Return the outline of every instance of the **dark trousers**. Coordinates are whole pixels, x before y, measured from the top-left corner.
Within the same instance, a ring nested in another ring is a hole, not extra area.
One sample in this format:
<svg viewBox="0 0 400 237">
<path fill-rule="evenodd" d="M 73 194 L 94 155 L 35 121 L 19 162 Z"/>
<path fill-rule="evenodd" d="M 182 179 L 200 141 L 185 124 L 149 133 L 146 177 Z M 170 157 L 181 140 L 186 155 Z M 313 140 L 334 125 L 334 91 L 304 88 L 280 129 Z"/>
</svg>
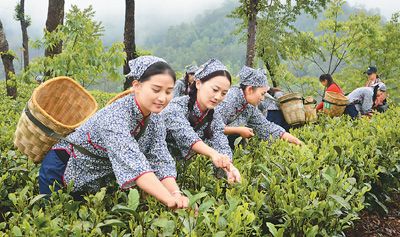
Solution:
<svg viewBox="0 0 400 237">
<path fill-rule="evenodd" d="M 47 154 L 42 162 L 41 167 L 39 173 L 39 188 L 40 194 L 51 194 L 50 186 L 54 185 L 54 192 L 62 188 L 63 188 L 63 177 L 66 167 L 68 160 L 63 155 L 59 155 L 60 151 L 56 152 L 55 150 L 50 150 Z M 65 151 L 61 151 L 66 153 L 68 155 Z"/>
<path fill-rule="evenodd" d="M 283 114 L 281 110 L 268 110 L 267 115 L 266 117 L 268 121 L 272 122 L 280 126 L 286 130 L 286 132 L 288 132 L 290 128 L 290 127 L 285 120 Z"/>
<path fill-rule="evenodd" d="M 227 136 L 229 143 L 229 145 L 232 151 L 233 151 L 235 147 L 234 143 L 236 139 L 240 137 L 241 136 L 234 134 L 236 135 L 229 135 Z"/>
<path fill-rule="evenodd" d="M 350 104 L 346 106 L 344 113 L 345 114 L 349 115 L 352 119 L 354 119 L 358 117 L 359 113 L 357 109 L 356 108 L 355 104 Z"/>
</svg>

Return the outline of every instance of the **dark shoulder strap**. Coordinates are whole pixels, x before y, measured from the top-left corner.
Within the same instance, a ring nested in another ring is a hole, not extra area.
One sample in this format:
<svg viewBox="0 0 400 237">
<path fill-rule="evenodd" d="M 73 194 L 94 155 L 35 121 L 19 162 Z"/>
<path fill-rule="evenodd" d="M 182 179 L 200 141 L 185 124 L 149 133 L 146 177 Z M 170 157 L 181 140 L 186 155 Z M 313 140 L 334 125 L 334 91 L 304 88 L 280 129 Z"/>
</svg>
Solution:
<svg viewBox="0 0 400 237">
<path fill-rule="evenodd" d="M 95 154 L 87 150 L 87 149 L 80 145 L 73 142 L 59 134 L 54 131 L 42 123 L 33 116 L 28 107 L 27 105 L 24 110 L 24 111 L 27 116 L 32 122 L 33 123 L 46 134 L 51 137 L 58 140 L 62 140 L 67 142 L 69 143 L 82 154 L 96 158 L 102 159 L 106 159 L 106 158 Z"/>
<path fill-rule="evenodd" d="M 147 127 L 149 123 L 150 117 L 151 115 L 147 117 L 144 122 L 144 126 L 142 127 L 141 128 L 138 134 L 134 136 L 137 142 L 140 138 L 141 136 L 142 138 L 142 136 L 147 128 Z"/>
</svg>

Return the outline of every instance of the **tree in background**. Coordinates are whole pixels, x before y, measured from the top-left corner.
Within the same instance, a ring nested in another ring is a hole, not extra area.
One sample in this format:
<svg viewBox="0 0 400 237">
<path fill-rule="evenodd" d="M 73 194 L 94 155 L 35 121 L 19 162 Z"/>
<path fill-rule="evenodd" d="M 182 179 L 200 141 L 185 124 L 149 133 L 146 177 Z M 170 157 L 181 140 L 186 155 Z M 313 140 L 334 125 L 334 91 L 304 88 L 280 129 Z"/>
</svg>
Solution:
<svg viewBox="0 0 400 237">
<path fill-rule="evenodd" d="M 364 86 L 366 79 L 364 72 L 369 65 L 373 65 L 377 66 L 379 76 L 387 85 L 389 93 L 391 99 L 397 102 L 400 102 L 400 89 L 398 81 L 400 77 L 400 59 L 398 56 L 398 52 L 400 52 L 400 13 L 396 12 L 388 22 L 382 22 L 380 16 L 368 16 L 377 18 L 373 20 L 369 20 L 364 17 L 358 21 L 361 22 L 367 27 L 362 37 L 354 42 L 351 51 L 350 49 L 351 55 L 349 62 L 345 63 L 344 68 L 336 76 L 343 85 L 347 93 L 357 87 Z M 365 13 L 360 13 L 357 15 L 365 16 Z"/>
<path fill-rule="evenodd" d="M 128 63 L 130 59 L 131 60 L 137 57 L 138 57 L 136 50 L 135 37 L 135 1 L 133 0 L 125 0 L 126 5 L 125 10 L 125 15 L 124 38 L 124 50 L 126 54 L 126 60 L 124 65 L 123 70 L 124 75 L 128 74 L 130 71 Z M 127 77 L 124 83 L 124 90 L 128 89 L 131 85 L 131 82 Z"/>
<path fill-rule="evenodd" d="M 63 0 L 49 0 L 48 11 L 46 23 L 46 33 L 44 34 L 48 34 L 56 30 L 58 26 L 63 24 L 64 18 L 64 9 L 65 1 Z M 45 49 L 45 56 L 47 57 L 51 57 L 62 52 L 62 41 L 60 40 L 55 42 L 57 43 L 53 44 L 47 45 Z"/>
<path fill-rule="evenodd" d="M 241 0 L 241 5 L 234 10 L 230 16 L 236 18 L 243 19 L 236 32 L 243 32 L 247 27 L 246 38 L 247 43 L 246 62 L 246 66 L 253 66 L 255 56 L 260 57 L 263 61 L 268 70 L 275 87 L 278 83 L 275 79 L 275 68 L 279 65 L 281 60 L 287 58 L 288 53 L 293 50 L 291 47 L 298 47 L 295 40 L 298 36 L 297 31 L 293 25 L 297 17 L 303 13 L 310 14 L 315 16 L 320 9 L 325 6 L 329 0 L 316 0 L 296 1 L 288 0 L 284 1 L 278 0 Z"/>
<path fill-rule="evenodd" d="M 303 52 L 305 58 L 319 68 L 322 73 L 334 74 L 339 68 L 347 63 L 353 62 L 357 57 L 357 52 L 365 49 L 368 45 L 361 46 L 359 42 L 363 42 L 365 37 L 371 37 L 375 38 L 377 33 L 377 29 L 381 23 L 381 19 L 379 15 L 373 15 L 369 16 L 365 12 L 361 12 L 351 15 L 348 20 L 341 19 L 343 12 L 342 8 L 345 2 L 344 0 L 333 0 L 324 14 L 327 19 L 320 21 L 317 32 L 312 39 L 312 44 L 313 48 Z M 362 65 L 363 68 L 367 66 Z"/>
<path fill-rule="evenodd" d="M 28 36 L 27 29 L 31 24 L 31 20 L 30 17 L 25 15 L 24 6 L 25 0 L 20 0 L 20 2 L 16 5 L 15 10 L 15 19 L 20 22 L 22 34 L 23 57 L 24 67 L 25 71 L 26 70 L 29 64 L 29 40 Z"/>
<path fill-rule="evenodd" d="M 243 19 L 243 21 L 240 25 L 238 30 L 239 32 L 246 29 L 246 63 L 245 61 L 246 66 L 253 67 L 256 54 L 256 43 L 257 21 L 257 17 L 258 13 L 262 10 L 265 5 L 267 1 L 263 0 L 240 0 L 240 6 L 235 9 L 230 15 L 230 17 Z"/>
<path fill-rule="evenodd" d="M 69 76 L 73 78 L 85 87 L 91 86 L 104 77 L 111 80 L 122 80 L 123 76 L 121 74 L 120 69 L 124 64 L 126 55 L 123 51 L 123 43 L 118 43 L 114 44 L 108 49 L 104 48 L 101 38 L 103 30 L 102 24 L 93 20 L 95 13 L 90 5 L 87 9 L 81 10 L 74 4 L 66 15 L 66 20 L 64 25 L 60 25 L 56 31 L 46 34 L 43 40 L 35 42 L 33 46 L 38 48 L 50 45 L 57 45 L 61 40 L 63 41 L 61 53 L 53 55 L 52 57 L 39 57 L 32 60 L 28 71 L 23 74 L 24 79 L 28 80 L 37 75 L 42 75 L 46 72 L 49 72 L 48 77 L 63 76 Z"/>
<path fill-rule="evenodd" d="M 0 53 L 4 67 L 6 76 L 6 85 L 7 95 L 10 96 L 15 99 L 17 95 L 17 90 L 15 76 L 15 72 L 13 64 L 14 55 L 13 54 L 9 49 L 9 47 L 3 27 L 1 20 L 0 21 Z"/>
<path fill-rule="evenodd" d="M 359 69 L 364 71 L 367 65 L 375 65 L 378 67 L 379 75 L 388 80 L 397 78 L 397 83 L 400 76 L 400 59 L 399 55 L 400 49 L 400 12 L 398 12 L 393 14 L 390 20 L 384 24 L 379 24 L 380 18 L 373 24 L 369 22 L 368 34 L 365 34 L 363 38 L 355 42 L 355 48 L 354 53 L 358 60 Z M 393 84 L 398 86 L 398 83 Z"/>
</svg>

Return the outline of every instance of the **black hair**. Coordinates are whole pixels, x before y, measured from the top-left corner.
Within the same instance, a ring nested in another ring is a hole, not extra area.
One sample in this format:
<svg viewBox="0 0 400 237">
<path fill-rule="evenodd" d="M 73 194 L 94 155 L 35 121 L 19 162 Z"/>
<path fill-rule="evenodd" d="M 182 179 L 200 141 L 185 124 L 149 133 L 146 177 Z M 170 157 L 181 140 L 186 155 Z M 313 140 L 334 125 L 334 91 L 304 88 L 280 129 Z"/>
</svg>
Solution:
<svg viewBox="0 0 400 237">
<path fill-rule="evenodd" d="M 323 74 L 319 77 L 319 81 L 321 82 L 325 80 L 327 81 L 327 86 L 325 87 L 328 87 L 333 84 L 334 84 L 334 82 L 332 76 L 329 74 Z"/>
<path fill-rule="evenodd" d="M 190 87 L 189 82 L 189 77 L 190 75 L 194 75 L 194 73 L 188 73 L 186 72 L 184 79 L 185 90 L 184 94 L 187 95 L 189 91 L 189 85 Z"/>
<path fill-rule="evenodd" d="M 160 61 L 149 66 L 145 71 L 138 81 L 140 82 L 144 82 L 150 79 L 150 77 L 155 75 L 162 74 L 167 74 L 171 76 L 173 79 L 175 83 L 176 79 L 176 75 L 173 69 L 167 63 Z"/>
<path fill-rule="evenodd" d="M 375 102 L 377 95 L 377 93 L 379 89 L 379 85 L 375 85 L 373 88 L 373 98 L 372 99 L 374 107 L 375 106 Z"/>
<path fill-rule="evenodd" d="M 239 86 L 241 90 L 242 88 L 243 93 L 247 87 L 252 87 L 253 91 L 254 90 L 258 88 L 257 86 L 252 86 L 240 84 Z"/>
<path fill-rule="evenodd" d="M 143 74 L 138 80 L 140 82 L 144 82 L 150 79 L 151 76 L 161 74 L 167 74 L 171 76 L 173 79 L 175 83 L 176 79 L 176 75 L 173 69 L 167 63 L 160 61 L 151 65 L 147 68 Z M 132 81 L 133 83 L 134 79 L 132 76 L 128 76 L 126 81 L 124 85 L 128 85 L 128 87 L 132 86 Z"/>
<path fill-rule="evenodd" d="M 372 99 L 375 106 L 375 101 L 377 97 L 377 92 L 379 91 L 386 92 L 384 91 L 379 89 L 379 85 L 375 85 L 373 88 L 373 98 Z"/>
<path fill-rule="evenodd" d="M 190 87 L 189 94 L 188 111 L 189 109 L 189 121 L 192 127 L 194 127 L 196 122 L 195 116 L 191 115 L 195 104 L 197 99 L 197 92 L 196 83 L 192 83 Z M 207 126 L 204 130 L 204 137 L 207 139 L 211 139 L 213 135 L 213 133 L 211 129 L 211 123 L 213 119 L 214 109 L 210 109 L 212 110 L 209 110 L 205 118 L 204 119 L 207 124 Z M 212 73 L 201 79 L 200 80 L 201 82 L 205 82 L 211 79 L 212 78 L 219 76 L 226 76 L 229 81 L 231 84 L 231 76 L 229 72 L 224 70 L 220 70 Z"/>
</svg>

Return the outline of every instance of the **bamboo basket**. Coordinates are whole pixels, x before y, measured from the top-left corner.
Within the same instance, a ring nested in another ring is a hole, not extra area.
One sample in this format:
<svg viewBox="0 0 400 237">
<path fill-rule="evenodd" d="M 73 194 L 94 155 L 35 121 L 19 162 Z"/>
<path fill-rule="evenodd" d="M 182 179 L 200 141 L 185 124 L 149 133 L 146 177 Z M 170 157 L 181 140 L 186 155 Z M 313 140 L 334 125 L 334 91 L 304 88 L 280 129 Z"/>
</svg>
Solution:
<svg viewBox="0 0 400 237">
<path fill-rule="evenodd" d="M 132 93 L 133 93 L 133 92 L 132 88 L 130 88 L 120 93 L 115 96 L 110 100 L 107 102 L 106 106 L 110 105 L 111 104 L 117 100 L 126 96 Z"/>
<path fill-rule="evenodd" d="M 305 119 L 306 123 L 313 123 L 317 122 L 318 117 L 315 105 L 316 105 L 316 100 L 311 96 L 309 96 L 304 99 L 304 103 Z"/>
<path fill-rule="evenodd" d="M 298 93 L 291 93 L 280 97 L 278 100 L 280 104 L 280 109 L 282 110 L 284 117 L 286 121 L 289 125 L 301 125 L 305 123 L 305 115 L 303 101 L 302 94 Z"/>
<path fill-rule="evenodd" d="M 325 94 L 324 98 L 323 102 L 324 100 L 323 112 L 331 117 L 336 117 L 341 116 L 344 112 L 346 107 L 349 103 L 348 98 L 345 96 L 339 93 L 328 91 Z"/>
<path fill-rule="evenodd" d="M 98 108 L 97 102 L 83 87 L 72 79 L 68 77 L 61 76 L 49 80 L 39 86 L 35 89 L 20 118 L 14 136 L 14 144 L 21 152 L 25 154 L 36 163 L 40 163 L 49 150 L 58 140 L 49 136 L 31 121 L 27 114 L 27 109 L 33 117 L 48 128 L 65 137 L 84 122 L 96 112 Z"/>
</svg>

